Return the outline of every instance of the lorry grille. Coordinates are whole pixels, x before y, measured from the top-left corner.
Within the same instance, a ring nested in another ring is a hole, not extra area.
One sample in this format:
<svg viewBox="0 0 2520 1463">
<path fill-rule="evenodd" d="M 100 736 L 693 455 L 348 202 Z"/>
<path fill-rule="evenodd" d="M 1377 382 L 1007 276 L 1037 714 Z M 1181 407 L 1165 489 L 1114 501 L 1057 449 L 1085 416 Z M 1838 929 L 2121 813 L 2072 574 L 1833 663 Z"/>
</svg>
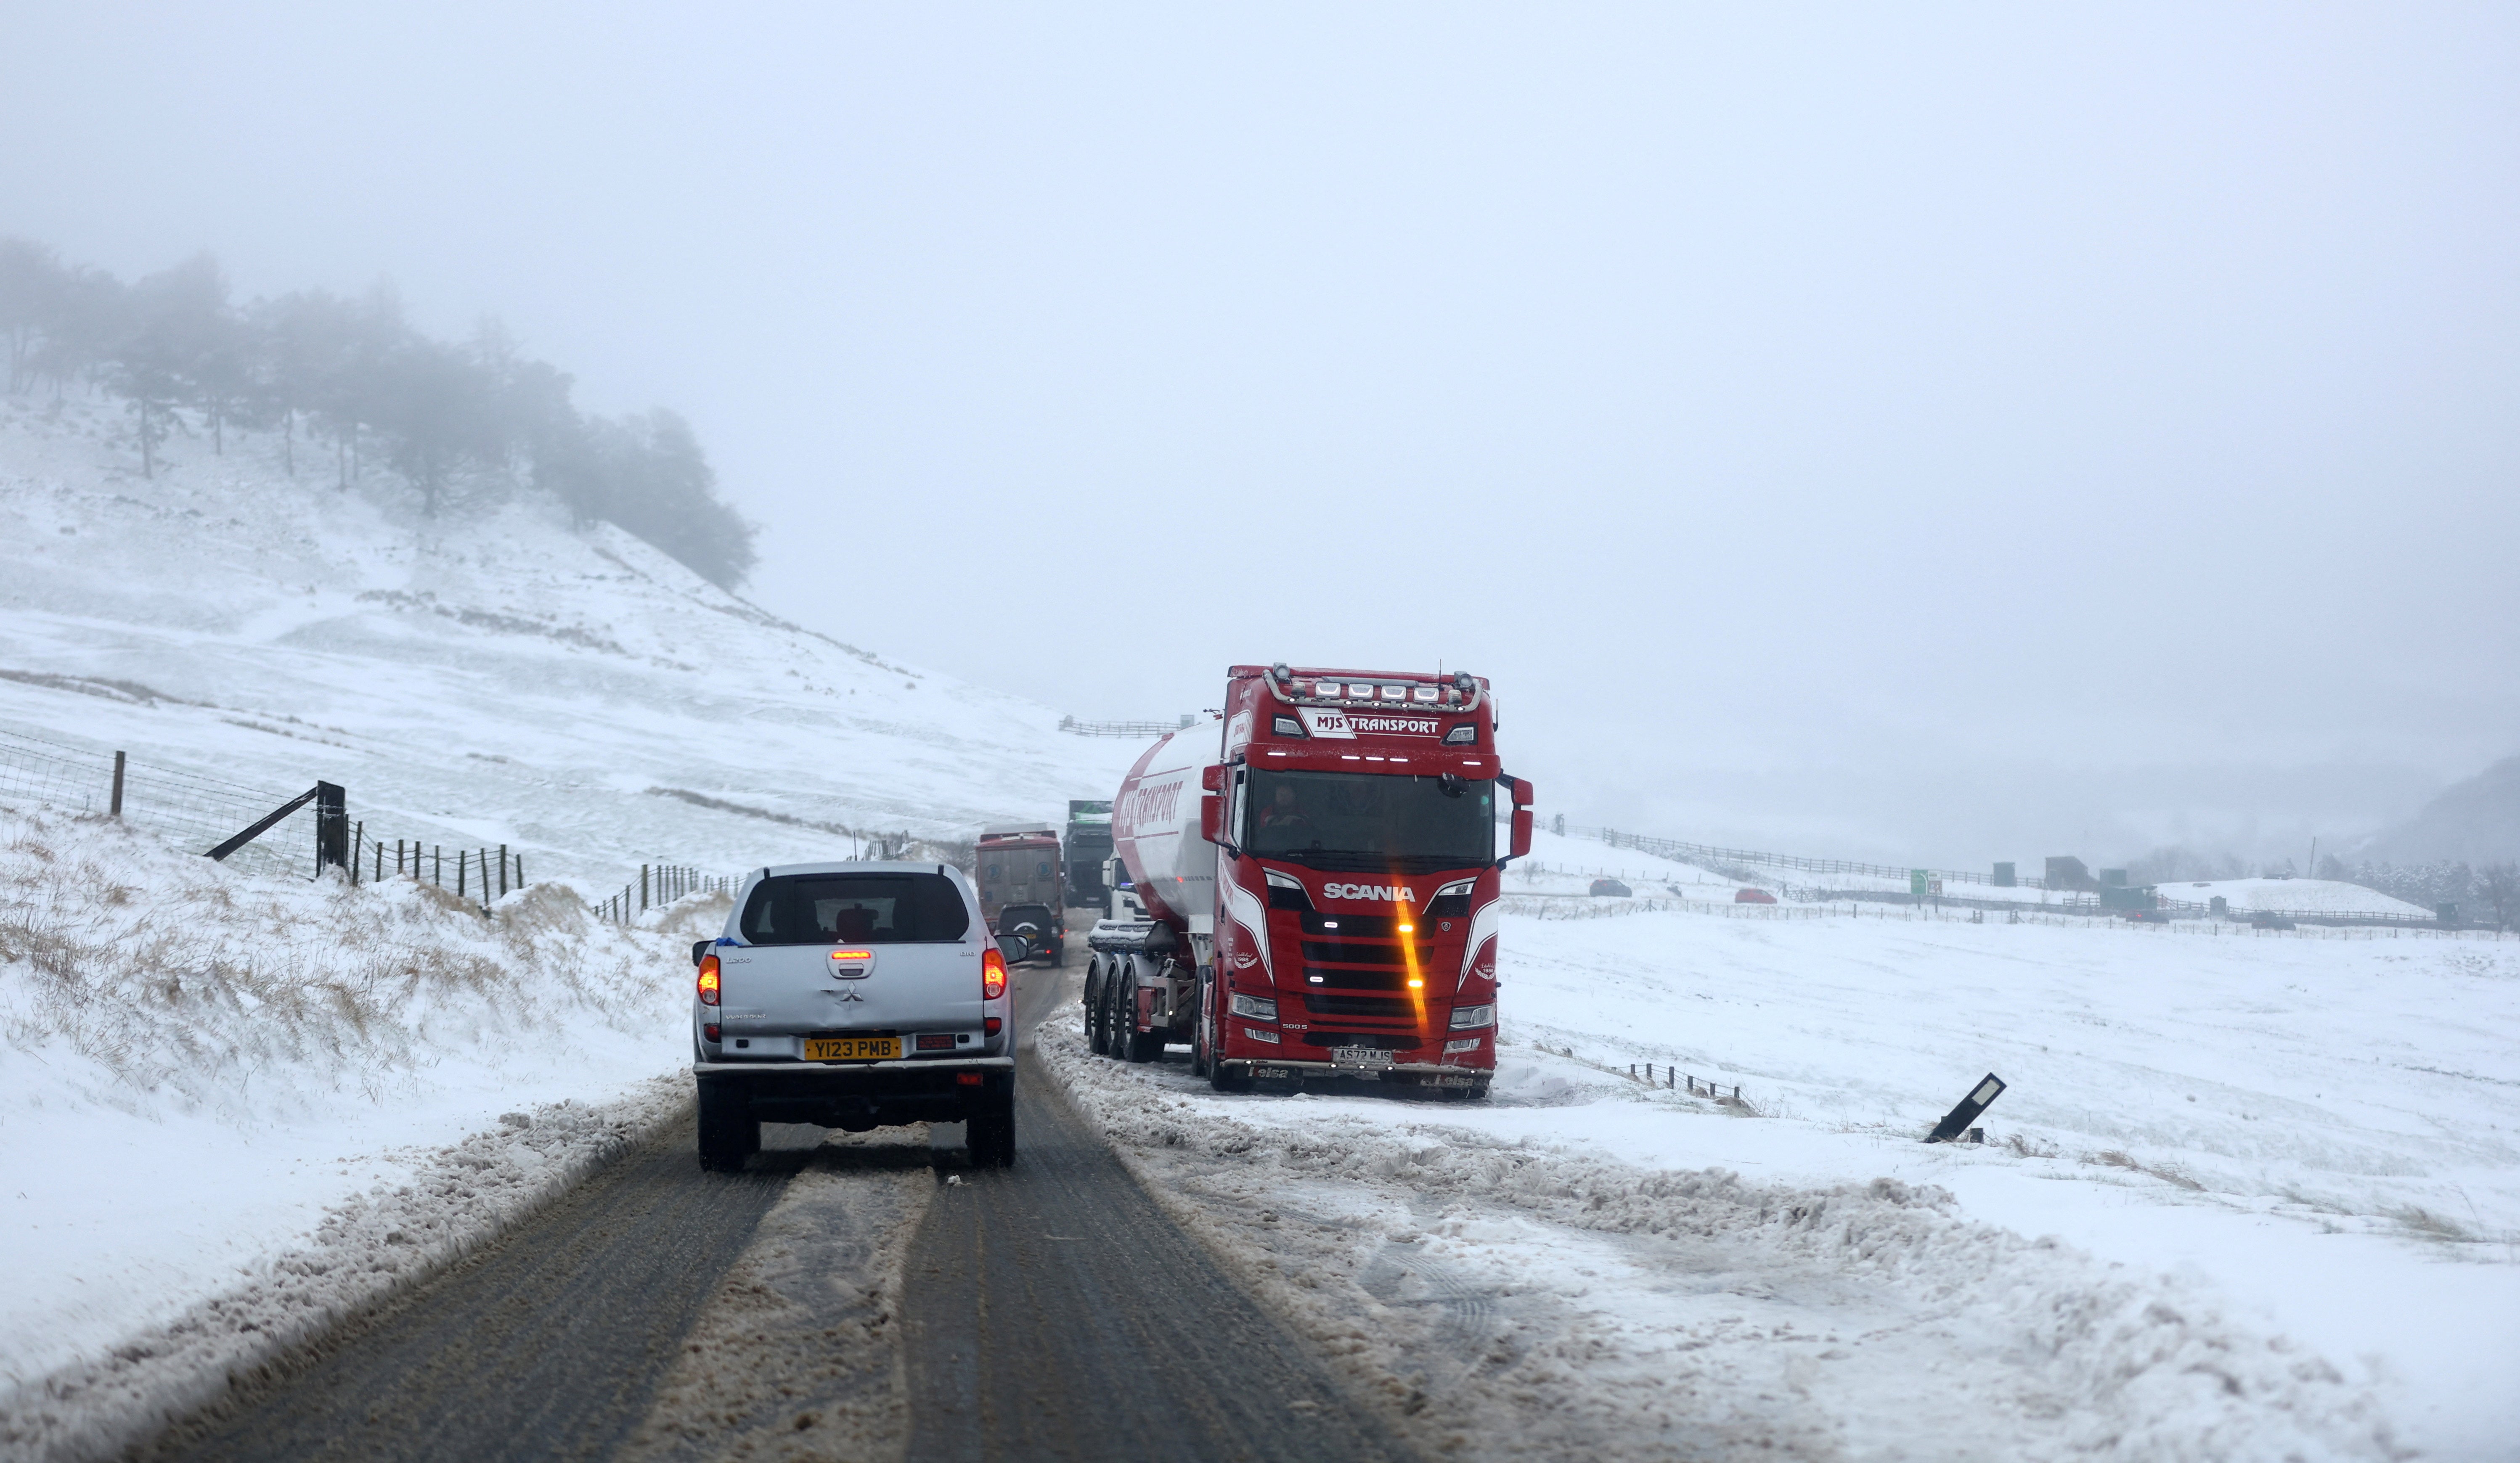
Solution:
<svg viewBox="0 0 2520 1463">
<path fill-rule="evenodd" d="M 1372 1017 L 1396 1020 L 1415 1020 L 1417 1004 L 1409 999 L 1376 997 L 1334 995 L 1307 991 L 1304 995 L 1305 1007 L 1311 1014 Z"/>
<path fill-rule="evenodd" d="M 1333 939 L 1348 937 L 1391 940 L 1396 934 L 1397 917 L 1387 915 L 1331 912 L 1328 914 L 1307 912 L 1300 917 L 1301 929 L 1306 936 L 1329 935 Z"/>
<path fill-rule="evenodd" d="M 1400 990 L 1405 988 L 1406 967 L 1395 965 L 1378 968 L 1331 967 L 1304 966 L 1303 973 L 1307 978 L 1320 977 L 1323 985 L 1340 988 L 1364 990 Z"/>
<path fill-rule="evenodd" d="M 1396 1034 L 1387 1032 L 1315 1031 L 1304 1034 L 1301 1039 L 1304 1044 L 1316 1047 L 1331 1047 L 1359 1046 L 1398 1051 L 1405 1051 L 1424 1044 L 1423 1040 L 1413 1034 Z"/>
<path fill-rule="evenodd" d="M 1301 942 L 1301 953 L 1306 961 L 1322 961 L 1381 964 L 1401 964 L 1406 962 L 1409 953 L 1399 944 L 1365 944 L 1352 942 L 1308 940 Z M 1416 957 L 1422 963 L 1432 960 L 1433 953 L 1431 946 L 1419 945 Z"/>
</svg>

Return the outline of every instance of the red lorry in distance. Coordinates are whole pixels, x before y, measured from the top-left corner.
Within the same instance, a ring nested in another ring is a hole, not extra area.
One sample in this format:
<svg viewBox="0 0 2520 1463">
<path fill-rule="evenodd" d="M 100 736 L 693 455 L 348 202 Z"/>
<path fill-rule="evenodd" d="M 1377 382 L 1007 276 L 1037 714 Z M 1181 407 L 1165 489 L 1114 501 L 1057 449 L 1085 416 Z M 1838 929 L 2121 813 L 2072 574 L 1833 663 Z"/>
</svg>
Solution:
<svg viewBox="0 0 2520 1463">
<path fill-rule="evenodd" d="M 1219 720 L 1163 737 L 1137 761 L 1114 798 L 1113 845 L 1148 916 L 1143 921 L 1104 920 L 1094 929 L 1085 1001 L 1094 1050 L 1132 1061 L 1152 1060 L 1169 1042 L 1191 1045 L 1192 1069 L 1222 1090 L 1320 1078 L 1364 1078 L 1468 1098 L 1486 1094 L 1495 1067 L 1498 909 L 1502 866 L 1531 847 L 1530 783 L 1505 776 L 1495 744 L 1495 699 L 1483 678 L 1297 668 L 1232 666 Z M 1508 850 L 1496 848 L 1499 807 L 1510 808 Z"/>
<path fill-rule="evenodd" d="M 1057 829 L 1046 823 L 985 825 L 975 847 L 975 873 L 983 918 L 994 937 L 1021 939 L 1029 952 L 1016 959 L 1047 958 L 1053 966 L 1063 964 L 1063 907 L 1059 840 Z"/>
</svg>

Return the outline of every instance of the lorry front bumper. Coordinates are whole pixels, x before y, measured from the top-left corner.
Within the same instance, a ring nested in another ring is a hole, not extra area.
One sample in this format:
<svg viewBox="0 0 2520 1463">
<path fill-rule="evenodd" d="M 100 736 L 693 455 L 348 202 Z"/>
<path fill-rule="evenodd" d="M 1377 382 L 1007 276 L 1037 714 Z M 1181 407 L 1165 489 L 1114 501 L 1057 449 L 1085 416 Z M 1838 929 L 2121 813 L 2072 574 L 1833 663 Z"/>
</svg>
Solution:
<svg viewBox="0 0 2520 1463">
<path fill-rule="evenodd" d="M 1244 1075 L 1256 1083 L 1304 1083 L 1335 1080 L 1376 1083 L 1386 1087 L 1485 1092 L 1492 1078 L 1493 1070 L 1428 1063 L 1398 1063 L 1383 1069 L 1340 1065 L 1329 1062 L 1266 1058 L 1246 1059 L 1235 1058 L 1221 1064 L 1228 1073 Z"/>
<path fill-rule="evenodd" d="M 725 1095 L 740 1095 L 753 1120 L 816 1125 L 856 1130 L 920 1122 L 963 1122 L 982 1106 L 1011 1100 L 1014 1089 L 1014 1061 L 1010 1055 L 841 1063 L 790 1061 L 704 1062 L 694 1064 L 695 1079 Z"/>
</svg>

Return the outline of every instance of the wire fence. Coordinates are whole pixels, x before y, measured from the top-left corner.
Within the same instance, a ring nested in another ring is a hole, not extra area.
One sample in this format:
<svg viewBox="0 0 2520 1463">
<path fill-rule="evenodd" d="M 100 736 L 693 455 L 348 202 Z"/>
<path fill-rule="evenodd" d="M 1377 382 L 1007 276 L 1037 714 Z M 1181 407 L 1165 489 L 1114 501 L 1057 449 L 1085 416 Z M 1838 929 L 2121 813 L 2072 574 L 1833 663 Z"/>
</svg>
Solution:
<svg viewBox="0 0 2520 1463">
<path fill-rule="evenodd" d="M 33 804 L 75 814 L 114 817 L 204 855 L 308 790 L 250 786 L 129 758 L 123 753 L 0 729 L 0 800 Z M 257 872 L 311 877 L 317 871 L 320 834 L 317 807 L 311 798 L 227 857 L 226 863 Z"/>
<path fill-rule="evenodd" d="M 389 838 L 350 813 L 340 789 L 328 782 L 292 790 L 256 787 L 131 758 L 124 753 L 0 728 L 0 803 L 36 806 L 79 816 L 114 817 L 182 848 L 210 857 L 225 847 L 224 864 L 258 874 L 314 878 L 332 864 L 354 884 L 403 877 L 440 888 L 483 909 L 529 884 L 525 854 L 507 845 L 458 846 L 407 835 Z M 626 925 L 648 909 L 703 890 L 733 891 L 742 881 L 682 864 L 649 864 L 618 893 L 596 902 L 601 917 Z"/>
<path fill-rule="evenodd" d="M 1184 714 L 1174 723 L 1152 722 L 1083 722 L 1063 715 L 1058 729 L 1076 735 L 1135 738 L 1149 738 L 1188 729 L 1194 725 L 1195 717 Z"/>
<path fill-rule="evenodd" d="M 2124 917 L 2149 912 L 2180 920 L 2224 919 L 2281 927 L 2282 922 L 2335 926 L 2446 927 L 2443 915 L 2418 911 L 2223 907 L 2155 895 L 2115 906 L 2109 895 L 2081 884 L 2070 891 L 2049 891 L 2044 878 L 2023 876 L 1999 884 L 1991 873 L 1901 867 L 1731 848 L 1558 823 L 1554 829 L 1568 836 L 1596 838 L 1606 846 L 1650 854 L 1721 873 L 1735 869 L 1745 875 L 1758 868 L 1874 877 L 1910 882 L 1911 890 L 1854 889 L 1765 879 L 1782 898 L 1808 903 L 1865 902 L 1912 903 L 1921 899 L 1952 907 L 2002 911 L 2018 908 L 2076 917 Z M 1989 891 L 2011 888 L 2039 891 L 2043 897 L 2038 903 L 1950 892 L 1951 885 L 1968 885 Z M 1923 897 L 1912 893 L 1912 881 L 1921 873 L 1933 887 Z"/>
<path fill-rule="evenodd" d="M 664 908 L 695 893 L 722 892 L 731 895 L 742 885 L 742 878 L 709 874 L 695 866 L 671 864 L 642 865 L 638 879 L 600 903 L 599 911 L 608 921 L 627 925 L 651 909 Z"/>
</svg>

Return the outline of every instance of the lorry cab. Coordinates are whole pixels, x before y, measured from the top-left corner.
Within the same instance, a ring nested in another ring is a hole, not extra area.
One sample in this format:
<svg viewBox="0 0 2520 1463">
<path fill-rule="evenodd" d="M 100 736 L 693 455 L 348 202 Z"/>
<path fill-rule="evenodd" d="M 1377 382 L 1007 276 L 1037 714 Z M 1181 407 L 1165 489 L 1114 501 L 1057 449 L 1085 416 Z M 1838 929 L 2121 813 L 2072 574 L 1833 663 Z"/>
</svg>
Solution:
<svg viewBox="0 0 2520 1463">
<path fill-rule="evenodd" d="M 1192 749 L 1182 732 L 1142 756 L 1114 807 L 1114 840 L 1152 920 L 1170 928 L 1188 948 L 1161 968 L 1195 971 L 1196 992 L 1170 993 L 1145 975 L 1146 956 L 1123 969 L 1139 1006 L 1104 1014 L 1104 1048 L 1133 1052 L 1129 1039 L 1157 1030 L 1192 1041 L 1194 1064 L 1221 1084 L 1349 1075 L 1467 1094 L 1483 1092 L 1495 1065 L 1496 958 L 1502 866 L 1529 850 L 1531 785 L 1505 775 L 1495 747 L 1495 704 L 1479 678 L 1233 666 L 1216 741 Z"/>
</svg>

